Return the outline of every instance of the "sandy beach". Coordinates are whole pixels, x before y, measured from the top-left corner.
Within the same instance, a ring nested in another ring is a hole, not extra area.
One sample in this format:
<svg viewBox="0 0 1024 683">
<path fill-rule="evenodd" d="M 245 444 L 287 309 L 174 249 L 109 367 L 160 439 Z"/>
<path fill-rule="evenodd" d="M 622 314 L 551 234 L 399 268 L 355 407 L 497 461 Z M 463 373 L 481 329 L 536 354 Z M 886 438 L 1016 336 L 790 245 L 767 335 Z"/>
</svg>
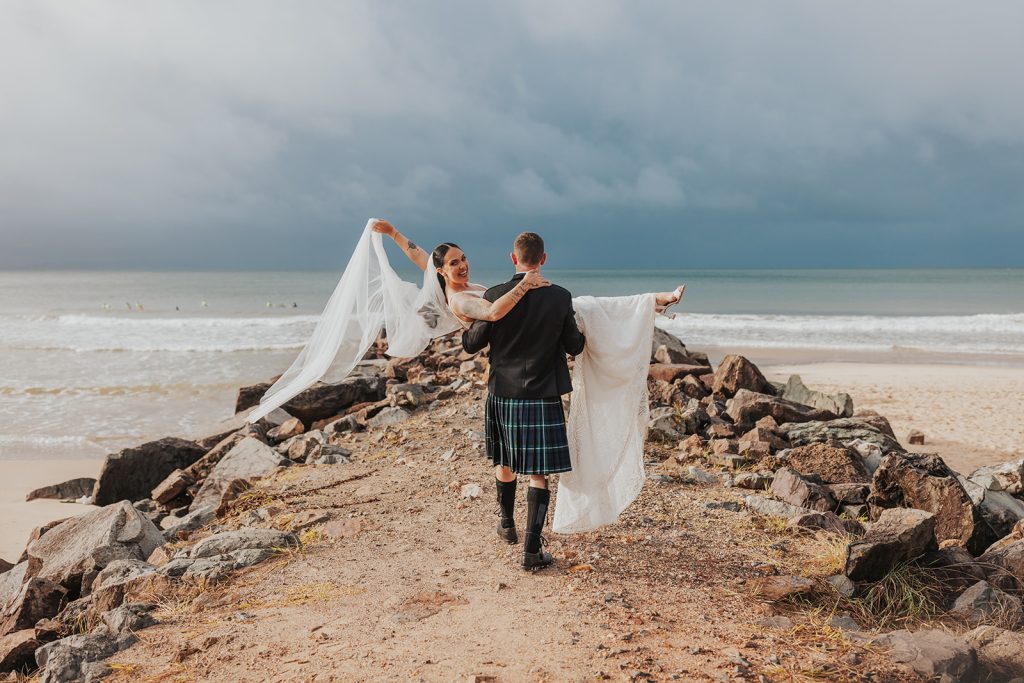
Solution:
<svg viewBox="0 0 1024 683">
<path fill-rule="evenodd" d="M 799 374 L 810 388 L 826 391 L 845 391 L 852 394 L 856 408 L 874 409 L 889 419 L 898 437 L 906 445 L 907 432 L 916 428 L 926 434 L 926 443 L 915 450 L 939 453 L 955 470 L 966 473 L 980 466 L 1024 456 L 1024 367 L 1013 365 L 974 364 L 962 365 L 927 362 L 886 363 L 881 356 L 854 362 L 840 362 L 826 358 L 821 362 L 800 362 L 809 355 L 802 351 L 746 351 L 741 352 L 760 366 L 769 380 L 785 381 L 790 374 Z M 71 460 L 0 461 L 0 558 L 12 561 L 18 557 L 32 528 L 48 521 L 85 512 L 85 506 L 49 501 L 24 502 L 24 495 L 32 489 L 76 477 L 96 476 L 101 460 L 84 458 Z M 722 354 L 711 351 L 712 360 L 717 362 Z"/>
</svg>

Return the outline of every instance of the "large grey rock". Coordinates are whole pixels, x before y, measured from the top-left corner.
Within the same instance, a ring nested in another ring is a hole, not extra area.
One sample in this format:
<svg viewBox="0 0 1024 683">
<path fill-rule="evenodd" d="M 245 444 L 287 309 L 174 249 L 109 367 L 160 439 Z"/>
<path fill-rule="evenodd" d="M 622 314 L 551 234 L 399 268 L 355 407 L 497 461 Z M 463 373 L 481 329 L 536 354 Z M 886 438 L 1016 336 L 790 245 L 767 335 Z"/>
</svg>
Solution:
<svg viewBox="0 0 1024 683">
<path fill-rule="evenodd" d="M 969 479 L 991 490 L 1000 490 L 1012 495 L 1021 494 L 1024 490 L 1022 483 L 1024 479 L 1024 459 L 1017 460 L 996 465 L 982 467 L 975 470 L 968 476 Z"/>
<path fill-rule="evenodd" d="M 935 527 L 935 516 L 929 512 L 908 508 L 885 509 L 876 522 L 872 524 L 863 538 L 850 544 L 847 550 L 844 573 L 853 581 L 873 581 L 881 578 L 897 564 L 914 559 L 929 551 L 937 549 L 934 531 Z"/>
<path fill-rule="evenodd" d="M 812 390 L 804 385 L 799 375 L 791 375 L 782 391 L 781 396 L 786 399 L 805 405 L 827 411 L 839 417 L 851 417 L 854 412 L 853 401 L 849 394 L 844 393 L 830 394 Z"/>
<path fill-rule="evenodd" d="M 302 420 L 304 424 L 309 425 L 318 420 L 338 415 L 353 404 L 379 401 L 385 397 L 386 381 L 382 374 L 370 376 L 353 376 L 335 384 L 330 384 L 319 382 L 302 392 L 282 406 L 287 413 Z M 239 412 L 257 404 L 270 385 L 270 383 L 240 388 L 235 412 Z"/>
<path fill-rule="evenodd" d="M 752 512 L 764 516 L 773 516 L 788 519 L 795 518 L 809 511 L 803 508 L 779 501 L 770 499 L 759 495 L 749 495 L 744 497 L 745 506 Z"/>
<path fill-rule="evenodd" d="M 686 360 L 674 360 L 671 362 L 688 362 L 690 355 L 683 342 L 677 337 L 655 326 L 652 341 L 651 357 L 650 362 L 667 362 L 658 359 L 658 352 L 660 347 L 665 347 L 664 358 L 669 359 L 688 359 Z"/>
<path fill-rule="evenodd" d="M 36 664 L 42 669 L 40 683 L 68 683 L 86 681 L 86 666 L 90 663 L 101 661 L 126 648 L 137 641 L 137 637 L 131 634 L 92 633 L 75 635 L 49 643 L 35 651 Z"/>
<path fill-rule="evenodd" d="M 721 361 L 715 373 L 712 388 L 713 392 L 729 397 L 736 395 L 741 389 L 756 393 L 774 393 L 773 388 L 760 371 L 757 366 L 744 357 L 737 355 L 727 355 Z"/>
<path fill-rule="evenodd" d="M 216 510 L 211 506 L 202 506 L 191 511 L 181 518 L 167 517 L 162 521 L 163 532 L 164 538 L 170 541 L 174 541 L 202 528 L 216 519 Z"/>
<path fill-rule="evenodd" d="M 156 606 L 150 603 L 126 603 L 116 608 L 105 612 L 100 616 L 103 623 L 101 628 L 105 628 L 108 633 L 114 634 L 131 633 L 154 625 L 158 622 L 150 613 Z"/>
<path fill-rule="evenodd" d="M 964 639 L 975 648 L 980 665 L 989 676 L 991 681 L 1010 681 L 1024 676 L 1024 633 L 984 624 L 965 634 Z"/>
<path fill-rule="evenodd" d="M 137 510 L 128 501 L 122 501 L 65 521 L 30 544 L 27 550 L 29 564 L 26 575 L 44 578 L 63 585 L 69 589 L 69 597 L 76 598 L 83 589 L 88 590 L 88 585 L 97 572 L 116 559 L 144 559 L 164 542 L 162 534 L 145 515 Z"/>
<path fill-rule="evenodd" d="M 740 389 L 727 403 L 727 413 L 734 423 L 742 425 L 750 425 L 760 419 L 769 416 L 779 423 L 794 423 L 834 419 L 834 414 L 771 395 Z M 792 445 L 798 445 L 790 439 Z"/>
<path fill-rule="evenodd" d="M 130 583 L 141 577 L 154 573 L 156 569 L 153 565 L 141 560 L 126 559 L 113 561 L 98 573 L 92 584 L 92 590 L 93 594 Z"/>
<path fill-rule="evenodd" d="M 1020 623 L 1024 618 L 1024 612 L 1019 599 L 994 587 L 986 581 L 982 580 L 966 589 L 955 601 L 953 606 L 950 610 L 950 615 L 970 623 L 976 623 L 984 621 L 997 621 L 1004 626 L 1013 627 Z"/>
<path fill-rule="evenodd" d="M 964 546 L 976 556 L 982 553 L 997 537 L 954 473 L 937 455 L 890 453 L 882 461 L 873 478 L 868 503 L 872 518 L 877 518 L 883 509 L 898 507 L 910 507 L 931 512 L 935 515 L 935 531 L 938 542 L 951 539 Z"/>
<path fill-rule="evenodd" d="M 383 409 L 373 417 L 367 420 L 367 425 L 372 428 L 381 428 L 406 422 L 412 416 L 411 412 L 403 408 L 397 407 L 389 407 Z"/>
<path fill-rule="evenodd" d="M 289 460 L 283 457 L 272 448 L 254 438 L 246 437 L 239 442 L 214 466 L 196 495 L 191 506 L 192 510 L 210 506 L 216 508 L 227 485 L 234 479 L 246 479 L 263 476 L 275 471 L 277 467 L 290 464 Z"/>
<path fill-rule="evenodd" d="M 666 406 L 651 409 L 649 416 L 648 438 L 657 441 L 672 441 L 680 439 L 684 436 L 681 421 L 675 408 Z"/>
<path fill-rule="evenodd" d="M 796 471 L 786 466 L 776 471 L 771 486 L 771 492 L 781 500 L 791 505 L 821 512 L 830 512 L 836 509 L 836 502 L 828 492 L 821 486 L 804 478 Z"/>
<path fill-rule="evenodd" d="M 300 544 L 295 534 L 270 529 L 260 529 L 252 528 L 222 532 L 203 539 L 194 545 L 187 555 L 193 559 L 226 554 L 238 550 L 255 548 L 272 550 L 296 547 Z"/>
<path fill-rule="evenodd" d="M 0 635 L 33 627 L 37 621 L 55 616 L 60 610 L 68 593 L 65 588 L 49 580 L 31 576 L 21 587 L 20 591 L 0 609 Z"/>
<path fill-rule="evenodd" d="M 938 550 L 926 553 L 916 560 L 917 564 L 930 570 L 930 575 L 948 591 L 963 590 L 980 581 L 986 580 L 986 574 L 985 567 L 980 563 L 964 548 L 957 546 L 950 546 Z"/>
<path fill-rule="evenodd" d="M 965 683 L 976 679 L 979 672 L 977 657 L 974 649 L 965 639 L 941 630 L 924 630 L 913 633 L 905 630 L 901 630 L 882 635 L 874 641 L 875 645 L 889 649 L 889 657 L 896 663 L 905 665 L 910 670 L 928 680 L 940 683 Z"/>
<path fill-rule="evenodd" d="M 989 581 L 995 585 L 1005 590 L 1018 590 L 1024 587 L 1024 539 L 1018 539 L 1005 544 L 1001 543 L 993 546 L 977 559 L 986 569 Z"/>
<path fill-rule="evenodd" d="M 96 479 L 86 477 L 72 479 L 64 482 L 35 489 L 26 495 L 26 501 L 39 499 L 76 500 L 85 497 L 91 497 L 96 483 Z"/>
<path fill-rule="evenodd" d="M 175 470 L 189 467 L 205 454 L 207 450 L 191 441 L 169 437 L 107 455 L 93 490 L 93 504 L 103 506 L 123 500 L 136 501 L 150 497 L 151 491 Z"/>
<path fill-rule="evenodd" d="M 0 674 L 17 671 L 25 673 L 35 668 L 34 652 L 42 643 L 36 638 L 34 629 L 29 628 L 0 637 Z"/>
<path fill-rule="evenodd" d="M 983 517 L 999 538 L 1004 537 L 1009 534 L 1017 523 L 1024 518 L 1024 501 L 1001 490 L 984 490 L 979 506 Z"/>
<path fill-rule="evenodd" d="M 809 421 L 794 420 L 780 425 L 780 430 L 794 447 L 815 443 L 836 443 L 856 448 L 859 442 L 865 442 L 877 445 L 884 454 L 892 451 L 903 452 L 904 450 L 897 440 L 874 425 L 860 418 L 823 419 L 817 418 Z"/>
<path fill-rule="evenodd" d="M 0 609 L 16 596 L 19 592 L 25 580 L 28 563 L 27 561 L 22 561 L 0 575 Z"/>
</svg>

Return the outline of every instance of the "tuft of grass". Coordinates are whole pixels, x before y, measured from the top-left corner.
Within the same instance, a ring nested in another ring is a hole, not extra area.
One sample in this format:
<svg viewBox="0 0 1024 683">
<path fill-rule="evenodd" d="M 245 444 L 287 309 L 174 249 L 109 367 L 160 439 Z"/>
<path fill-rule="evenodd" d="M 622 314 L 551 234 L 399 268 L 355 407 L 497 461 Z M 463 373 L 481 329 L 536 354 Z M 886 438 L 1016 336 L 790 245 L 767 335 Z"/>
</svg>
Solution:
<svg viewBox="0 0 1024 683">
<path fill-rule="evenodd" d="M 906 627 L 936 620 L 943 614 L 944 590 L 941 578 L 936 571 L 910 562 L 905 562 L 897 565 L 878 581 L 870 585 L 862 596 L 845 601 L 851 612 L 862 618 L 857 620 L 862 623 L 868 622 L 882 631 L 895 626 Z"/>
</svg>

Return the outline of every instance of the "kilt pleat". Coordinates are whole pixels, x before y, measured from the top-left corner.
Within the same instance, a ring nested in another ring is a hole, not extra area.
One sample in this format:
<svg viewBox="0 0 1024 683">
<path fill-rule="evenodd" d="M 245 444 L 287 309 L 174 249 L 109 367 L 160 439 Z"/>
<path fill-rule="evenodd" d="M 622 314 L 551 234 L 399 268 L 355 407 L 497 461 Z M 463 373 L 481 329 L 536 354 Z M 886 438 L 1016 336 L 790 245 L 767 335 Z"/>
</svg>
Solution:
<svg viewBox="0 0 1024 683">
<path fill-rule="evenodd" d="M 486 402 L 485 421 L 485 433 L 486 451 L 493 464 L 504 466 L 519 474 L 548 474 L 570 471 L 571 467 L 563 406 L 560 398 L 532 399 L 514 399 L 497 397 L 489 394 Z"/>
</svg>

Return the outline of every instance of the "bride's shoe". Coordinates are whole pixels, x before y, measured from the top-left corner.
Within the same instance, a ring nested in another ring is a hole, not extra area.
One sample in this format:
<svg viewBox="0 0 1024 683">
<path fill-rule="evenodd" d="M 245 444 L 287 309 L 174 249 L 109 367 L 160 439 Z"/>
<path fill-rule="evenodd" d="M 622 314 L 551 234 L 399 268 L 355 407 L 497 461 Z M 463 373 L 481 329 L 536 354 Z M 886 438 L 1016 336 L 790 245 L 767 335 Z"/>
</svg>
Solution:
<svg viewBox="0 0 1024 683">
<path fill-rule="evenodd" d="M 673 300 L 661 305 L 656 304 L 655 309 L 656 314 L 664 315 L 669 318 L 675 318 L 675 313 L 666 313 L 667 309 L 679 303 L 682 298 L 686 288 L 686 284 L 682 284 L 673 291 L 674 296 Z"/>
</svg>

